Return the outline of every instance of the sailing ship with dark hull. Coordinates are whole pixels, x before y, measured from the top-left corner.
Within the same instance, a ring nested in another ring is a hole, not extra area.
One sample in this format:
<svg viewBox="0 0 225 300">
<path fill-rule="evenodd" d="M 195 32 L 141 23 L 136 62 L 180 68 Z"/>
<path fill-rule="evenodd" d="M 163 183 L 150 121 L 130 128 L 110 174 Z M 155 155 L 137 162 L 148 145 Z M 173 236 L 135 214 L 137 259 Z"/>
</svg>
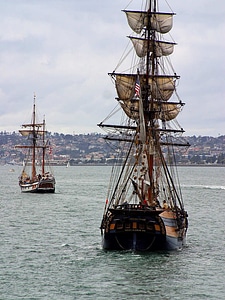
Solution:
<svg viewBox="0 0 225 300">
<path fill-rule="evenodd" d="M 55 193 L 55 179 L 49 166 L 47 158 L 51 151 L 51 149 L 48 139 L 46 142 L 46 135 L 47 133 L 46 128 L 45 119 L 41 122 L 37 122 L 35 96 L 34 97 L 33 110 L 31 122 L 27 124 L 23 124 L 21 130 L 19 130 L 21 135 L 27 137 L 29 144 L 27 145 L 19 145 L 15 148 L 22 148 L 26 150 L 26 159 L 24 160 L 22 172 L 21 176 L 19 178 L 19 185 L 21 189 L 21 192 L 36 193 Z"/>
<path fill-rule="evenodd" d="M 187 213 L 184 207 L 176 163 L 176 156 L 180 150 L 185 151 L 189 145 L 182 136 L 184 131 L 180 126 L 176 118 L 184 105 L 177 93 L 177 85 L 179 77 L 174 71 L 169 57 L 173 52 L 175 43 L 166 39 L 173 25 L 174 12 L 163 12 L 158 8 L 162 1 L 148 0 L 142 10 L 124 10 L 129 25 L 133 32 L 129 38 L 135 54 L 132 58 L 132 62 L 128 70 L 127 64 L 125 72 L 115 70 L 109 74 L 113 80 L 117 93 L 117 108 L 108 116 L 114 120 L 119 112 L 121 123 L 107 123 L 108 117 L 98 125 L 108 133 L 105 138 L 115 150 L 115 165 L 113 166 L 101 225 L 101 229 L 103 248 L 109 250 L 123 250 L 146 251 L 171 250 L 181 249 L 186 243 L 186 236 L 188 225 Z M 129 55 L 125 53 L 122 63 Z"/>
</svg>

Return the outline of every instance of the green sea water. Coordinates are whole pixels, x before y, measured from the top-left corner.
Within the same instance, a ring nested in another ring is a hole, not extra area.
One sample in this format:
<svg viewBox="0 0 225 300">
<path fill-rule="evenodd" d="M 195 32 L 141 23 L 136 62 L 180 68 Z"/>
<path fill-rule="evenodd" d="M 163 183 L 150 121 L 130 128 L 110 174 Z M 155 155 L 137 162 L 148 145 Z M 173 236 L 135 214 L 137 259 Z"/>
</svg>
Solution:
<svg viewBox="0 0 225 300">
<path fill-rule="evenodd" d="M 56 300 L 89 299 L 129 299 L 133 300 L 146 299 L 180 300 L 185 299 L 224 299 L 225 289 L 224 281 L 225 275 L 224 262 L 225 233 L 224 216 L 225 186 L 225 167 L 179 167 L 180 179 L 185 205 L 189 215 L 189 226 L 187 242 L 188 247 L 178 252 L 140 254 L 131 252 L 106 252 L 102 250 L 101 245 L 100 226 L 110 173 L 110 167 L 58 167 L 54 168 L 56 179 L 56 193 L 47 195 L 29 194 L 21 194 L 18 184 L 19 167 L 13 167 L 15 171 L 10 173 L 11 166 L 1 166 L 0 201 L 0 300 L 29 299 L 35 300 L 52 299 Z"/>
</svg>

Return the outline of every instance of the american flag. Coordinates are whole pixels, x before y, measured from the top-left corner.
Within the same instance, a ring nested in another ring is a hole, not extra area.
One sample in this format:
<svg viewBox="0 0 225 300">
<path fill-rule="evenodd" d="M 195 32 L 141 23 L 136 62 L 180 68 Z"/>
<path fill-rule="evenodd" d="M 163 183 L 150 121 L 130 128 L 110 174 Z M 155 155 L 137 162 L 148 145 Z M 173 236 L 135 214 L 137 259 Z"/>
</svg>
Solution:
<svg viewBox="0 0 225 300">
<path fill-rule="evenodd" d="M 140 83 L 139 78 L 137 78 L 135 86 L 135 96 L 141 97 L 140 96 Z"/>
<path fill-rule="evenodd" d="M 53 148 L 50 142 L 49 143 L 49 155 L 52 155 L 53 153 Z"/>
<path fill-rule="evenodd" d="M 53 149 L 50 145 L 49 150 L 49 155 L 52 155 L 53 153 Z"/>
</svg>

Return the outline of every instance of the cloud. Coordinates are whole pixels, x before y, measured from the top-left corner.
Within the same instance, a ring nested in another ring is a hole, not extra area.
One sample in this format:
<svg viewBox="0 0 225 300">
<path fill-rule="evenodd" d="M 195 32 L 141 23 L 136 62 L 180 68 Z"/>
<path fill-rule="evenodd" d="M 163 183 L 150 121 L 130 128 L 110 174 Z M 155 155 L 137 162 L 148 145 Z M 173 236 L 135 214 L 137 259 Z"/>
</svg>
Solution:
<svg viewBox="0 0 225 300">
<path fill-rule="evenodd" d="M 45 0 L 33 1 L 28 0 L 14 1 L 10 0 L 1 5 L 0 18 L 0 130 L 17 131 L 22 122 L 29 120 L 32 107 L 34 91 L 37 95 L 37 105 L 41 117 L 45 114 L 49 131 L 53 132 L 74 133 L 84 133 L 100 131 L 96 124 L 103 120 L 116 104 L 114 87 L 106 73 L 114 70 L 128 42 L 127 36 L 130 32 L 125 16 L 121 11 L 126 5 L 124 0 L 112 1 L 102 1 Z M 221 128 L 225 128 L 225 120 L 223 116 L 223 105 L 225 96 L 224 79 L 224 50 L 225 42 L 223 38 L 225 27 L 224 15 L 225 11 L 225 3 L 221 0 L 217 1 L 218 10 L 214 9 L 215 4 L 208 0 L 191 1 L 186 2 L 175 0 L 171 4 L 177 13 L 174 22 L 174 27 L 171 33 L 178 44 L 171 58 L 177 73 L 181 76 L 178 91 L 181 98 L 186 104 L 180 116 L 179 120 L 188 135 L 216 135 L 222 132 Z M 139 9 L 137 1 L 133 1 L 132 8 Z"/>
</svg>

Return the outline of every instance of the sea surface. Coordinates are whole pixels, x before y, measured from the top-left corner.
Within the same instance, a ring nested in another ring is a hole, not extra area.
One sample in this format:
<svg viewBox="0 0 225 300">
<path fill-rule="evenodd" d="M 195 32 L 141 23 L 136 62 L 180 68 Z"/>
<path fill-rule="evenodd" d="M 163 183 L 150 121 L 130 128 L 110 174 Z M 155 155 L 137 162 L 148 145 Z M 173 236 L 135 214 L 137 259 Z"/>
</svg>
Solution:
<svg viewBox="0 0 225 300">
<path fill-rule="evenodd" d="M 0 300 L 28 299 L 37 300 L 52 299 L 56 300 L 93 299 L 127 299 L 132 300 L 153 299 L 174 300 L 191 299 L 195 300 L 202 299 L 225 299 L 225 218 L 224 214 L 225 198 L 225 167 L 179 167 L 180 179 L 185 205 L 189 215 L 188 246 L 181 251 L 175 252 L 141 254 L 130 252 L 106 252 L 102 250 L 100 232 L 99 228 L 102 216 L 111 168 L 96 166 L 54 167 L 57 184 L 55 194 L 21 194 L 18 184 L 18 178 L 21 168 L 17 166 L 0 166 Z"/>
</svg>

